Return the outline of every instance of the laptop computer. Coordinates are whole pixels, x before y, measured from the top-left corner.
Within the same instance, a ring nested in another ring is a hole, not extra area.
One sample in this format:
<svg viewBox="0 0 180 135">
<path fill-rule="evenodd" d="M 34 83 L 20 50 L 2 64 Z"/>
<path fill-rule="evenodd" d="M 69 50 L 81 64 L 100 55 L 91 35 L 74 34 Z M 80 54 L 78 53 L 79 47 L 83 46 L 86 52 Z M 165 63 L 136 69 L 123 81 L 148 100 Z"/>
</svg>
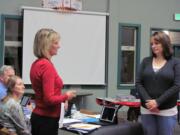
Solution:
<svg viewBox="0 0 180 135">
<path fill-rule="evenodd" d="M 20 104 L 25 107 L 30 101 L 31 98 L 27 96 L 23 96 L 21 100 Z"/>
<path fill-rule="evenodd" d="M 101 112 L 100 116 L 99 121 L 93 122 L 88 122 L 90 123 L 104 126 L 109 125 L 117 124 L 117 113 L 119 108 L 115 106 L 103 106 Z"/>
</svg>

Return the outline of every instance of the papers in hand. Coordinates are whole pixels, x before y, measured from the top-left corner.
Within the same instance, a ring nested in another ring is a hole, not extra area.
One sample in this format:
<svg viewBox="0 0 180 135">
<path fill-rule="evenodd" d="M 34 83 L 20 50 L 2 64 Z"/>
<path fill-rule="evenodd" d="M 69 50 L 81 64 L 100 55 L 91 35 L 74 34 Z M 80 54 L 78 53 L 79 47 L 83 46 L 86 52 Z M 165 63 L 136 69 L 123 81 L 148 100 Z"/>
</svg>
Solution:
<svg viewBox="0 0 180 135">
<path fill-rule="evenodd" d="M 61 103 L 61 113 L 59 123 L 59 128 L 62 128 L 63 126 L 63 122 L 65 110 L 64 109 L 65 104 L 63 103 Z"/>
<path fill-rule="evenodd" d="M 98 125 L 90 124 L 84 123 L 77 123 L 69 125 L 69 128 L 72 128 L 77 129 L 90 131 L 98 128 L 102 126 Z"/>
</svg>

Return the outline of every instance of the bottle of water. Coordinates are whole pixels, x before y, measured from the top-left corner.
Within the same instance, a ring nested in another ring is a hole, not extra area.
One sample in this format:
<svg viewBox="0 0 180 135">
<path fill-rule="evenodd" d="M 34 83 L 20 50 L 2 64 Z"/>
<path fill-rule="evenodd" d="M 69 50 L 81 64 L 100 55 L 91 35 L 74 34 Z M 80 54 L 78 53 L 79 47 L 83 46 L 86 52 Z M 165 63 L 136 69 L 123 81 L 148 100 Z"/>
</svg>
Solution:
<svg viewBox="0 0 180 135">
<path fill-rule="evenodd" d="M 72 119 L 73 117 L 77 111 L 76 105 L 74 104 L 73 103 L 71 110 L 71 115 Z"/>
</svg>

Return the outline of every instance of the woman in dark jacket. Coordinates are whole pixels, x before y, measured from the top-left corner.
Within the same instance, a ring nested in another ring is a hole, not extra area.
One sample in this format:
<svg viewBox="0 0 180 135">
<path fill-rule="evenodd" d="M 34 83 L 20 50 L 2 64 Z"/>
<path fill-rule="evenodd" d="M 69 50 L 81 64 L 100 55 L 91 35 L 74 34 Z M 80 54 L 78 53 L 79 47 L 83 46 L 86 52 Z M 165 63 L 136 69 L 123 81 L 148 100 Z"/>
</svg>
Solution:
<svg viewBox="0 0 180 135">
<path fill-rule="evenodd" d="M 151 38 L 151 46 L 152 56 L 144 58 L 140 66 L 138 74 L 136 80 L 136 87 L 139 93 L 141 100 L 142 105 L 141 110 L 141 114 L 142 122 L 145 134 L 146 135 L 172 135 L 174 127 L 176 123 L 177 109 L 176 104 L 178 96 L 178 93 L 180 89 L 180 59 L 172 57 L 172 53 L 173 53 L 171 44 L 169 36 L 163 32 L 155 32 Z"/>
</svg>

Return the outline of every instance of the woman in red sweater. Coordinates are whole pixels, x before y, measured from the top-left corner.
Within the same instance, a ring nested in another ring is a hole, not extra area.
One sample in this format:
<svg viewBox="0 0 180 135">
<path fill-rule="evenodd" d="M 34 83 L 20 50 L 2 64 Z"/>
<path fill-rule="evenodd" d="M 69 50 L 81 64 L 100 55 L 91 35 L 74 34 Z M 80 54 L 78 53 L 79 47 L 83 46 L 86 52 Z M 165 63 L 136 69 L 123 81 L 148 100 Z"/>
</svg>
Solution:
<svg viewBox="0 0 180 135">
<path fill-rule="evenodd" d="M 68 91 L 64 94 L 61 93 L 61 89 L 63 88 L 63 82 L 61 78 L 58 74 L 52 62 L 51 61 L 52 56 L 56 55 L 59 48 L 60 48 L 60 43 L 59 45 L 60 38 L 59 34 L 55 31 L 51 29 L 41 29 L 36 33 L 34 41 L 34 54 L 37 58 L 33 63 L 31 67 L 30 74 L 30 78 L 32 85 L 33 90 L 35 91 L 35 102 L 36 106 L 31 116 L 32 131 L 32 135 L 58 135 L 58 129 L 59 125 L 58 125 L 60 114 L 60 107 L 61 103 L 71 99 L 76 96 L 76 92 L 74 91 Z"/>
</svg>

